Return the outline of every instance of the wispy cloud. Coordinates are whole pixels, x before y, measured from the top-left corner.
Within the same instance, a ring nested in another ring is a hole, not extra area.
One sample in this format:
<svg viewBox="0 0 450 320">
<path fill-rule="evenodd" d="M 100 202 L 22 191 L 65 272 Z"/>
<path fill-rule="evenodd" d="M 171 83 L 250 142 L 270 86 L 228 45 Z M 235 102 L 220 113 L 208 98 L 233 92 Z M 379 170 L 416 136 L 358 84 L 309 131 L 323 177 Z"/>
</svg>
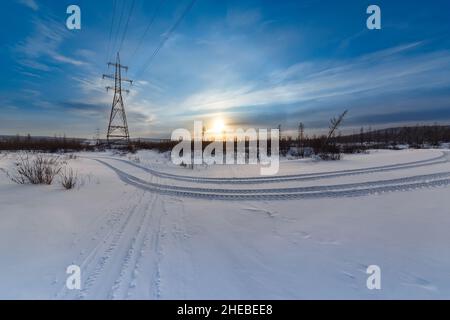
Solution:
<svg viewBox="0 0 450 320">
<path fill-rule="evenodd" d="M 51 54 L 51 56 L 54 60 L 59 62 L 71 64 L 75 66 L 87 65 L 86 64 L 86 62 L 68 57 L 55 52 Z"/>
<path fill-rule="evenodd" d="M 38 11 L 39 10 L 39 6 L 35 0 L 16 0 L 21 4 L 22 4 L 31 9 L 34 11 Z"/>
<path fill-rule="evenodd" d="M 68 32 L 61 23 L 50 18 L 35 18 L 33 21 L 33 30 L 32 34 L 16 45 L 14 49 L 18 63 L 25 67 L 42 71 L 49 71 L 52 69 L 50 64 L 68 64 L 76 66 L 85 65 L 86 62 L 66 56 L 60 52 L 60 47 L 62 44 L 69 36 Z"/>
<path fill-rule="evenodd" d="M 275 105 L 282 106 L 314 100 L 335 100 L 357 95 L 370 96 L 395 92 L 412 91 L 420 89 L 450 87 L 450 79 L 447 75 L 450 71 L 450 51 L 444 51 L 416 54 L 408 54 L 420 44 L 414 43 L 391 48 L 357 58 L 346 61 L 314 61 L 292 65 L 273 73 L 263 84 L 250 81 L 230 84 L 228 89 L 218 88 L 211 88 L 187 97 L 182 103 L 183 109 L 188 109 L 194 111 L 212 112 L 250 106 L 271 107 Z"/>
</svg>

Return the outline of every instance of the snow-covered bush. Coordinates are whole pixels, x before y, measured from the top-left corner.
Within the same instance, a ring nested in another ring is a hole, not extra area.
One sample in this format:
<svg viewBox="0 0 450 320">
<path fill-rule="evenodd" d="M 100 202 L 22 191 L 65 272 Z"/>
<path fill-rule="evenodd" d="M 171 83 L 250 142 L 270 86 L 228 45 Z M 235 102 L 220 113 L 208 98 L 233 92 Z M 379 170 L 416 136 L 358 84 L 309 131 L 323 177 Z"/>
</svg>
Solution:
<svg viewBox="0 0 450 320">
<path fill-rule="evenodd" d="M 61 185 L 67 190 L 73 189 L 77 184 L 78 182 L 78 177 L 77 173 L 74 172 L 72 168 L 68 167 L 65 167 L 60 173 L 61 181 Z"/>
<path fill-rule="evenodd" d="M 42 184 L 51 185 L 54 179 L 61 171 L 61 165 L 59 159 L 60 157 L 39 155 L 31 156 L 27 153 L 24 155 L 20 155 L 18 160 L 16 163 L 16 172 L 12 175 L 7 173 L 11 180 L 19 184 Z"/>
</svg>

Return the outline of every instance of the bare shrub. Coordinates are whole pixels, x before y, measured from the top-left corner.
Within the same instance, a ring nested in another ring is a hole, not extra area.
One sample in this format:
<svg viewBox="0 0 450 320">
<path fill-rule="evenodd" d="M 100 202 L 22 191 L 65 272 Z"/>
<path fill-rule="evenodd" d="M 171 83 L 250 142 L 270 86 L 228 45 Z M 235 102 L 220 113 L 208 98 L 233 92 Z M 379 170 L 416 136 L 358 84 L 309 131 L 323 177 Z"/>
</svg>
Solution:
<svg viewBox="0 0 450 320">
<path fill-rule="evenodd" d="M 65 159 L 68 160 L 74 160 L 78 159 L 77 155 L 73 154 L 70 154 L 66 156 Z"/>
<path fill-rule="evenodd" d="M 61 180 L 61 184 L 66 190 L 70 190 L 74 188 L 78 183 L 78 177 L 77 173 L 74 172 L 72 168 L 68 167 L 65 167 L 60 173 Z"/>
<path fill-rule="evenodd" d="M 340 153 L 322 153 L 318 155 L 321 160 L 328 161 L 338 161 L 342 159 L 342 157 Z"/>
<path fill-rule="evenodd" d="M 58 157 L 50 156 L 38 155 L 30 157 L 28 153 L 24 155 L 21 155 L 16 163 L 16 173 L 12 175 L 8 174 L 9 178 L 14 182 L 20 184 L 42 184 L 51 185 L 54 179 L 59 173 L 61 171 L 61 167 L 60 162 Z"/>
</svg>

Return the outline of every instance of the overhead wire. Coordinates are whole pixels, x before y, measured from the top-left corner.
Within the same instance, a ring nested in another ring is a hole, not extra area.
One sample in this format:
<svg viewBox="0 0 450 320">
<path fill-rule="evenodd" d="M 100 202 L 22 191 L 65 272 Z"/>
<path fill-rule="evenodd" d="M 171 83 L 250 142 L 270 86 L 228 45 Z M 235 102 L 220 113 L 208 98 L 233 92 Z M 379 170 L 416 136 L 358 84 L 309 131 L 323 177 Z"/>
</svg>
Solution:
<svg viewBox="0 0 450 320">
<path fill-rule="evenodd" d="M 122 23 L 123 17 L 125 12 L 126 2 L 127 1 L 123 0 L 122 3 L 121 12 L 119 22 L 116 33 L 113 47 L 112 48 L 112 54 L 113 56 L 116 50 L 117 41 L 119 36 Z"/>
<path fill-rule="evenodd" d="M 142 46 L 147 35 L 154 23 L 159 12 L 159 11 L 166 0 L 160 0 L 157 6 L 156 7 L 154 12 L 146 28 L 137 45 L 131 56 L 130 61 L 133 61 L 137 54 L 139 50 Z"/>
<path fill-rule="evenodd" d="M 109 37 L 107 49 L 106 55 L 107 53 L 107 58 L 105 59 L 109 60 L 110 57 L 111 45 L 113 30 L 115 20 L 117 4 L 117 0 L 113 0 L 113 7 L 111 23 L 109 31 Z"/>
<path fill-rule="evenodd" d="M 134 10 L 136 0 L 132 0 L 132 2 L 129 13 L 128 12 L 128 17 L 126 21 L 124 32 L 123 32 L 121 41 L 119 47 L 118 51 L 121 52 L 123 46 L 127 33 L 129 25 L 130 20 Z"/>
<path fill-rule="evenodd" d="M 170 38 L 173 33 L 178 27 L 187 15 L 192 8 L 196 2 L 198 0 L 191 0 L 191 1 L 187 7 L 185 8 L 183 12 L 168 31 L 166 32 L 164 37 L 157 47 L 155 49 L 151 56 L 140 70 L 140 71 L 136 76 L 136 78 L 138 78 L 146 71 L 158 54 L 165 44 Z"/>
</svg>

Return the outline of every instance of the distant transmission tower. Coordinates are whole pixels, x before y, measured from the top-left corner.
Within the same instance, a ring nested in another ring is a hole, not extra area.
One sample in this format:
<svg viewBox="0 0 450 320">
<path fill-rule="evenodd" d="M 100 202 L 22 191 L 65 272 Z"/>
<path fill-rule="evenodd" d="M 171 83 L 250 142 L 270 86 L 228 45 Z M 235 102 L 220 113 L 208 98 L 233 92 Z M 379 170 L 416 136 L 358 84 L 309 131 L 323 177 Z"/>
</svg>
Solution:
<svg viewBox="0 0 450 320">
<path fill-rule="evenodd" d="M 107 135 L 107 139 L 108 143 L 122 141 L 129 142 L 130 137 L 129 132 L 122 93 L 123 92 L 129 93 L 130 90 L 122 89 L 122 83 L 125 82 L 132 84 L 134 82 L 131 80 L 122 78 L 122 69 L 128 72 L 128 67 L 120 65 L 120 56 L 118 52 L 117 54 L 116 63 L 109 62 L 107 67 L 114 66 L 115 68 L 115 74 L 109 75 L 104 74 L 103 78 L 113 79 L 115 83 L 114 87 L 106 87 L 107 91 L 114 90 L 114 95 L 110 117 Z"/>
<path fill-rule="evenodd" d="M 299 124 L 298 133 L 298 148 L 300 148 L 302 146 L 304 138 L 304 124 L 302 122 Z"/>
</svg>

